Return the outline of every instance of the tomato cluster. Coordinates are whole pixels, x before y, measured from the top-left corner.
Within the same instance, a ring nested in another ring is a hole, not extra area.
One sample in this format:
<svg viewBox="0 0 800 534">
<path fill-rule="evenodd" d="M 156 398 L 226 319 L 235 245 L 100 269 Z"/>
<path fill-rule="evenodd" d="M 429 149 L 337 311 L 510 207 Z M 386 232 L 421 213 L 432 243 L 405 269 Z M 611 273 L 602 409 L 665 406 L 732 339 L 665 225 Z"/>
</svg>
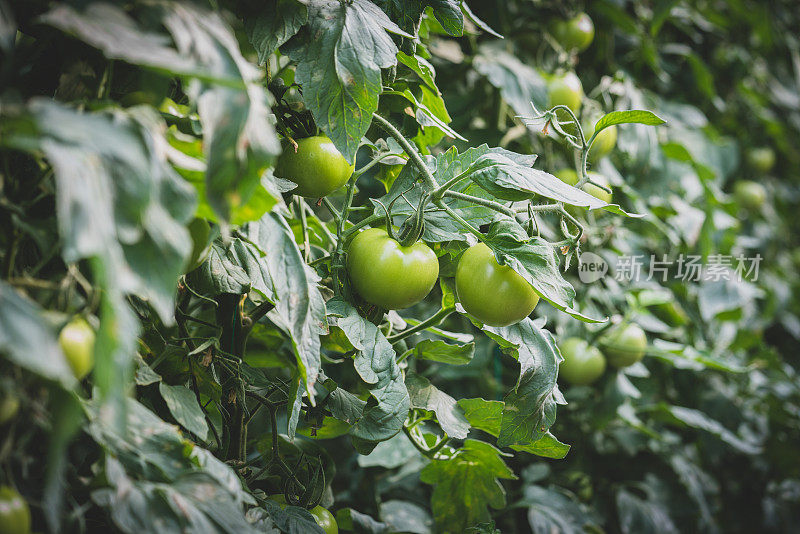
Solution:
<svg viewBox="0 0 800 534">
<path fill-rule="evenodd" d="M 645 355 L 647 344 L 647 338 L 645 333 L 637 324 L 627 323 L 615 327 L 601 337 L 598 343 L 599 347 L 590 345 L 588 341 L 575 337 L 570 337 L 559 344 L 560 353 L 564 359 L 559 368 L 559 376 L 572 385 L 587 385 L 592 383 L 602 376 L 606 368 L 607 363 L 617 368 L 622 368 L 630 366 L 640 361 Z"/>
</svg>

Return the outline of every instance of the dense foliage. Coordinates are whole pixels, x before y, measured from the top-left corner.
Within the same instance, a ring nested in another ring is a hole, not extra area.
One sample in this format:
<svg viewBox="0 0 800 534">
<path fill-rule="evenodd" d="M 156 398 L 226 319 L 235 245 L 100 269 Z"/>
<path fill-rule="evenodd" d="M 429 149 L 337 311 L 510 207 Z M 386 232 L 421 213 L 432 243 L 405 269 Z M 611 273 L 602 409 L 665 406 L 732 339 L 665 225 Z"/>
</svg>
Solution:
<svg viewBox="0 0 800 534">
<path fill-rule="evenodd" d="M 458 0 L 215 0 L 0 1 L 0 532 L 454 532 L 786 532 L 800 521 L 800 386 L 796 345 L 800 337 L 797 223 L 800 117 L 800 14 L 793 2 L 719 1 L 465 2 Z"/>
</svg>

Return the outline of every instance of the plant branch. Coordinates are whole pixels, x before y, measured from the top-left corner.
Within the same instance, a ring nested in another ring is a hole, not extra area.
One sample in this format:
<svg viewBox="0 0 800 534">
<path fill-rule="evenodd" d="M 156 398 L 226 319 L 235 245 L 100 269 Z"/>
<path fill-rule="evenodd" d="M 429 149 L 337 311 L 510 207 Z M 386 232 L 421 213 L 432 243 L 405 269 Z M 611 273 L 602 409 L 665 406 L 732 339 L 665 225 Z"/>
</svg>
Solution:
<svg viewBox="0 0 800 534">
<path fill-rule="evenodd" d="M 434 315 L 414 326 L 387 338 L 390 343 L 394 344 L 408 337 L 433 326 L 438 326 L 441 322 L 455 311 L 454 308 L 442 308 Z"/>
<path fill-rule="evenodd" d="M 380 126 L 396 139 L 401 146 L 406 152 L 421 172 L 430 189 L 435 191 L 438 187 L 438 183 L 420 155 L 414 146 L 402 135 L 400 131 L 396 128 L 386 119 L 374 112 L 373 118 Z"/>
<path fill-rule="evenodd" d="M 443 191 L 443 195 L 449 197 L 474 203 L 479 205 L 484 206 L 504 214 L 512 218 L 516 217 L 516 211 L 497 202 L 463 193 L 450 190 Z"/>
</svg>

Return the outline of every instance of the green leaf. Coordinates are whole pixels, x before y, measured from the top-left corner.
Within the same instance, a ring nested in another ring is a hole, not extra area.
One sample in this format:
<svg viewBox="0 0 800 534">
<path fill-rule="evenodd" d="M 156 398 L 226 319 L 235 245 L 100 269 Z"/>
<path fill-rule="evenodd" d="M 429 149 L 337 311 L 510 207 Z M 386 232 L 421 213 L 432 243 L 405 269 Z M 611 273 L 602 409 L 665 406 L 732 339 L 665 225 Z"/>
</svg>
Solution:
<svg viewBox="0 0 800 534">
<path fill-rule="evenodd" d="M 411 56 L 401 51 L 397 52 L 397 58 L 398 62 L 404 65 L 416 73 L 427 86 L 438 95 L 441 94 L 435 82 L 435 71 L 433 66 L 425 59 L 417 55 Z"/>
<path fill-rule="evenodd" d="M 358 455 L 358 465 L 363 468 L 379 466 L 388 469 L 394 469 L 405 465 L 414 461 L 421 461 L 421 455 L 404 433 L 398 433 L 393 437 L 378 444 L 372 452 L 368 455 Z"/>
<path fill-rule="evenodd" d="M 420 342 L 403 354 L 403 359 L 412 356 L 416 358 L 453 365 L 464 365 L 469 363 L 472 359 L 474 355 L 475 343 L 459 344 L 450 344 L 440 340 L 435 340 L 425 339 Z"/>
<path fill-rule="evenodd" d="M 250 290 L 250 278 L 246 270 L 236 262 L 240 260 L 235 255 L 230 256 L 224 248 L 220 240 L 212 244 L 206 259 L 200 267 L 190 272 L 187 276 L 187 282 L 194 291 L 214 297 L 223 293 L 245 294 Z"/>
<path fill-rule="evenodd" d="M 414 373 L 409 373 L 406 377 L 405 383 L 410 397 L 412 408 L 427 410 L 434 413 L 441 428 L 450 437 L 460 439 L 466 439 L 470 426 L 463 413 L 462 409 L 458 407 L 455 399 L 433 386 L 427 378 Z"/>
<path fill-rule="evenodd" d="M 520 365 L 520 374 L 517 384 L 505 397 L 500 432 L 498 438 L 498 446 L 527 445 L 537 441 L 548 432 L 556 417 L 556 404 L 566 404 L 556 384 L 559 363 L 562 359 L 550 332 L 538 328 L 529 317 L 516 324 L 506 327 L 485 327 L 484 331 L 499 344 L 502 351 L 518 360 Z"/>
<path fill-rule="evenodd" d="M 534 534 L 549 534 L 555 532 L 566 534 L 582 534 L 592 527 L 599 530 L 598 520 L 593 516 L 588 507 L 580 502 L 573 496 L 555 487 L 545 488 L 534 485 L 524 487 L 524 494 L 520 504 L 527 505 L 528 509 L 527 517 L 531 529 Z"/>
<path fill-rule="evenodd" d="M 174 418 L 185 428 L 194 434 L 202 440 L 206 439 L 208 431 L 208 427 L 202 410 L 193 392 L 183 385 L 171 386 L 161 382 L 159 385 L 159 391 L 166 404 Z"/>
<path fill-rule="evenodd" d="M 523 63 L 515 56 L 502 49 L 506 45 L 498 42 L 481 45 L 478 52 L 473 61 L 474 69 L 484 76 L 495 87 L 500 90 L 501 97 L 513 110 L 518 116 L 530 116 L 532 112 L 531 103 L 538 109 L 546 109 L 548 105 L 548 94 L 546 82 L 537 70 Z"/>
<path fill-rule="evenodd" d="M 277 299 L 275 308 L 266 315 L 273 323 L 290 336 L 300 372 L 309 396 L 313 396 L 314 387 L 320 367 L 320 335 L 327 332 L 325 301 L 318 287 L 319 277 L 313 269 L 306 264 L 289 227 L 284 218 L 276 213 L 269 213 L 258 221 L 247 225 L 241 229 L 242 236 L 257 247 L 262 256 L 259 261 L 260 267 L 272 281 Z"/>
<path fill-rule="evenodd" d="M 654 126 L 667 123 L 665 121 L 650 111 L 644 110 L 629 110 L 625 111 L 614 111 L 606 114 L 595 124 L 595 132 L 599 132 L 605 128 L 613 125 L 633 123 Z"/>
<path fill-rule="evenodd" d="M 245 26 L 250 42 L 257 51 L 259 64 L 264 64 L 270 55 L 297 33 L 308 20 L 308 8 L 302 3 L 296 0 L 269 0 L 258 4 L 258 11 L 245 15 Z"/>
<path fill-rule="evenodd" d="M 499 479 L 516 479 L 514 475 L 502 459 L 503 453 L 487 443 L 469 439 L 451 457 L 444 459 L 435 459 L 421 471 L 420 478 L 423 482 L 434 486 L 431 500 L 431 504 L 438 532 L 447 533 L 462 533 L 467 528 L 490 518 L 488 507 L 501 510 L 506 504 L 505 492 Z"/>
<path fill-rule="evenodd" d="M 391 500 L 380 503 L 380 517 L 388 525 L 392 532 L 399 532 L 415 534 L 430 534 L 433 526 L 433 521 L 428 511 L 423 507 L 408 501 Z"/>
<path fill-rule="evenodd" d="M 176 47 L 168 46 L 170 40 L 166 34 L 149 32 L 119 8 L 98 3 L 81 12 L 66 6 L 59 6 L 44 16 L 45 21 L 70 33 L 102 51 L 107 57 L 161 70 L 169 74 L 191 78 L 183 89 L 196 104 L 204 134 L 203 145 L 207 163 L 206 180 L 207 200 L 223 221 L 229 219 L 231 210 L 246 202 L 258 186 L 262 169 L 281 151 L 277 135 L 269 117 L 271 98 L 260 83 L 261 72 L 242 56 L 233 32 L 219 14 L 198 8 L 186 3 L 159 4 L 155 12 L 171 36 Z"/>
<path fill-rule="evenodd" d="M 722 424 L 701 411 L 695 409 L 677 406 L 668 405 L 662 403 L 657 406 L 658 413 L 664 415 L 674 423 L 678 423 L 690 427 L 705 431 L 713 435 L 740 452 L 747 454 L 760 454 L 763 449 L 759 444 L 741 438 L 723 426 Z"/>
<path fill-rule="evenodd" d="M 350 434 L 356 438 L 373 442 L 385 441 L 399 432 L 406 419 L 410 405 L 409 394 L 404 383 L 402 374 L 396 362 L 394 350 L 377 326 L 360 316 L 355 308 L 343 300 L 334 299 L 328 302 L 328 312 L 335 317 L 337 326 L 342 329 L 350 342 L 357 351 L 354 357 L 354 367 L 370 389 L 371 397 L 364 408 L 363 414 L 354 422 Z"/>
<path fill-rule="evenodd" d="M 473 398 L 471 399 L 460 399 L 457 404 L 465 411 L 465 416 L 472 427 L 488 433 L 497 438 L 501 432 L 502 416 L 505 403 L 501 401 L 486 400 L 481 398 Z M 516 451 L 527 452 L 539 456 L 556 459 L 561 459 L 565 457 L 571 447 L 561 442 L 548 431 L 537 440 L 527 445 L 512 445 L 510 448 Z"/>
<path fill-rule="evenodd" d="M 10 361 L 38 375 L 59 382 L 65 389 L 72 389 L 77 383 L 70 367 L 58 344 L 55 333 L 43 320 L 39 306 L 16 292 L 12 287 L 0 280 L 0 353 L 4 354 Z"/>
<path fill-rule="evenodd" d="M 669 515 L 664 505 L 654 501 L 642 499 L 621 488 L 617 493 L 616 499 L 617 511 L 619 517 L 620 531 L 624 534 L 631 534 L 645 532 L 655 532 L 667 534 L 675 534 L 679 532 Z"/>
<path fill-rule="evenodd" d="M 304 99 L 312 113 L 317 124 L 331 139 L 337 148 L 349 162 L 353 162 L 360 141 L 365 134 L 378 107 L 378 97 L 382 88 L 381 69 L 396 65 L 397 48 L 387 31 L 411 38 L 397 26 L 374 4 L 366 0 L 356 0 L 344 3 L 334 0 L 316 0 L 308 5 L 308 24 L 282 48 L 297 64 L 295 79 L 302 86 Z"/>
</svg>

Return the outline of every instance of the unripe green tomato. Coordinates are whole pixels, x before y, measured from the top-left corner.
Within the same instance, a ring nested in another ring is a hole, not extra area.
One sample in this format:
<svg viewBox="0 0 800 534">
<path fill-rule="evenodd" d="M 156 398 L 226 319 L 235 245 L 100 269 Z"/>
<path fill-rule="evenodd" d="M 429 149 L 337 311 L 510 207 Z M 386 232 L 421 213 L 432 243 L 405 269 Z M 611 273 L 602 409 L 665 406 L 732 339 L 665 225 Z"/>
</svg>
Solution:
<svg viewBox="0 0 800 534">
<path fill-rule="evenodd" d="M 0 534 L 29 534 L 31 526 L 31 514 L 27 503 L 23 497 L 14 489 L 8 486 L 2 486 L 0 489 Z"/>
<path fill-rule="evenodd" d="M 331 512 L 319 505 L 309 511 L 310 512 L 319 526 L 324 530 L 326 534 L 338 534 L 338 525 L 334 517 Z"/>
<path fill-rule="evenodd" d="M 734 185 L 734 196 L 738 204 L 748 210 L 753 211 L 760 210 L 766 200 L 767 194 L 766 189 L 759 183 L 748 180 L 741 180 Z"/>
<path fill-rule="evenodd" d="M 575 49 L 582 51 L 586 49 L 592 43 L 595 33 L 594 25 L 590 17 L 585 13 L 580 13 L 571 19 L 556 21 L 552 26 L 551 32 L 558 42 L 567 50 Z"/>
<path fill-rule="evenodd" d="M 583 190 L 602 201 L 611 204 L 613 194 L 600 188 L 591 183 L 586 183 Z M 588 174 L 589 179 L 596 183 L 611 188 L 608 180 L 605 176 L 597 172 L 589 171 Z"/>
<path fill-rule="evenodd" d="M 420 241 L 405 247 L 394 239 L 390 238 L 383 228 L 371 228 L 359 234 L 353 239 L 348 249 L 347 260 L 347 267 L 353 287 L 364 300 L 385 309 L 401 309 L 406 308 L 424 299 L 432 289 L 438 277 L 439 265 L 437 256 L 424 242 Z"/>
<path fill-rule="evenodd" d="M 603 336 L 600 343 L 609 363 L 613 366 L 618 368 L 627 367 L 641 360 L 644 356 L 647 345 L 647 338 L 645 332 L 637 325 L 629 322 L 628 324 L 615 327 L 613 330 Z"/>
<path fill-rule="evenodd" d="M 338 534 L 338 525 L 334 517 L 331 512 L 319 505 L 309 510 L 315 521 L 327 534 Z M 285 496 L 282 494 L 275 494 L 268 497 L 271 500 L 277 502 L 282 509 L 286 508 L 287 504 Z"/>
<path fill-rule="evenodd" d="M 0 427 L 13 419 L 19 411 L 20 403 L 19 399 L 13 392 L 6 392 L 0 400 Z"/>
<path fill-rule="evenodd" d="M 612 198 L 612 194 L 590 183 L 586 183 L 583 187 L 584 191 L 604 202 L 611 203 Z M 566 183 L 575 186 L 578 182 L 578 176 L 576 170 L 569 168 L 565 168 L 555 172 L 554 175 Z M 589 170 L 588 175 L 591 180 L 606 187 L 610 187 L 609 180 L 603 175 Z"/>
<path fill-rule="evenodd" d="M 297 140 L 297 152 L 292 145 L 287 145 L 278 160 L 275 170 L 275 176 L 290 180 L 299 186 L 290 192 L 303 197 L 318 198 L 326 196 L 338 189 L 347 182 L 354 170 L 354 166 L 350 165 L 328 137 L 322 135 Z"/>
<path fill-rule="evenodd" d="M 209 253 L 211 244 L 209 243 L 210 229 L 210 224 L 204 219 L 200 218 L 196 218 L 191 221 L 187 227 L 189 231 L 192 242 L 192 250 L 186 265 L 186 272 L 190 272 L 200 266 L 205 260 Z"/>
<path fill-rule="evenodd" d="M 769 147 L 758 147 L 750 149 L 747 153 L 747 160 L 750 166 L 756 171 L 760 173 L 767 173 L 771 171 L 774 166 L 776 160 L 776 156 L 773 149 Z"/>
<path fill-rule="evenodd" d="M 606 360 L 602 352 L 596 347 L 590 346 L 585 340 L 572 336 L 559 345 L 560 352 L 564 359 L 559 368 L 559 376 L 572 385 L 588 385 L 598 379 L 606 369 Z"/>
<path fill-rule="evenodd" d="M 539 297 L 528 282 L 510 267 L 498 263 L 491 249 L 485 243 L 478 243 L 467 250 L 462 256 L 456 269 L 455 285 L 459 301 L 466 311 L 484 324 L 491 326 L 506 326 L 519 322 L 531 313 L 539 301 Z"/>
<path fill-rule="evenodd" d="M 570 71 L 563 74 L 557 74 L 552 76 L 548 83 L 548 87 L 549 105 L 551 108 L 558 105 L 563 105 L 568 107 L 576 114 L 579 112 L 583 95 L 583 91 L 581 81 L 574 72 Z"/>
<path fill-rule="evenodd" d="M 83 378 L 90 372 L 94 365 L 94 356 L 95 332 L 87 322 L 81 317 L 76 317 L 62 329 L 59 335 L 59 344 L 74 374 L 79 380 Z"/>
<path fill-rule="evenodd" d="M 611 152 L 615 148 L 618 134 L 616 125 L 612 125 L 600 131 L 594 141 L 589 152 L 588 157 L 590 161 L 595 162 Z M 595 130 L 597 120 L 586 120 L 582 123 L 584 134 L 588 142 Z"/>
</svg>

